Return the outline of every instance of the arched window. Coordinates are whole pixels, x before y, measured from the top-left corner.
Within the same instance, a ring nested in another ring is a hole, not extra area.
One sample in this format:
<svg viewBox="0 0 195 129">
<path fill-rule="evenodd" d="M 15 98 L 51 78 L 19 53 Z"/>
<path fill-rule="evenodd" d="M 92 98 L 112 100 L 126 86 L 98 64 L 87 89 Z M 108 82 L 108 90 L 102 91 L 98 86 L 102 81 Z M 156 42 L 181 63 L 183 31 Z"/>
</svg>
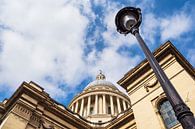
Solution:
<svg viewBox="0 0 195 129">
<path fill-rule="evenodd" d="M 167 129 L 169 129 L 174 126 L 178 123 L 179 123 L 175 115 L 175 113 L 169 101 L 167 100 L 163 100 L 165 101 L 160 102 L 159 107 L 159 111 L 162 118 Z"/>
</svg>

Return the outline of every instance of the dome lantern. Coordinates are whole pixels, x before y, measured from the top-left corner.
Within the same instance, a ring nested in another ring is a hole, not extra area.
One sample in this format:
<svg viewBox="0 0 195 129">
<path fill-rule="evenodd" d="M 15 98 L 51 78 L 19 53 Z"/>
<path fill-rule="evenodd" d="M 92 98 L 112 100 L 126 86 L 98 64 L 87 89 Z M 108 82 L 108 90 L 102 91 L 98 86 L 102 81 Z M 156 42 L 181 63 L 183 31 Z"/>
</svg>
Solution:
<svg viewBox="0 0 195 129">
<path fill-rule="evenodd" d="M 102 70 L 100 70 L 100 73 L 96 76 L 96 80 L 105 80 L 106 78 L 104 74 L 103 75 Z"/>
</svg>

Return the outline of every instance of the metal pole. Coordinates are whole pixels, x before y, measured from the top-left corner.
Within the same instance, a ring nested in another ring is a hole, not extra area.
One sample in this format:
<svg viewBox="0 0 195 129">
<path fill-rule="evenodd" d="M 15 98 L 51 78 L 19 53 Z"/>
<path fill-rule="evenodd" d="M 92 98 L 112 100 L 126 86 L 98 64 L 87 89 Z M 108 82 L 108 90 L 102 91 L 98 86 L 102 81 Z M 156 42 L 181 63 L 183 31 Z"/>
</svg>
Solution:
<svg viewBox="0 0 195 129">
<path fill-rule="evenodd" d="M 192 112 L 191 112 L 189 107 L 187 106 L 179 95 L 174 87 L 164 72 L 161 68 L 157 61 L 147 46 L 139 33 L 139 30 L 135 28 L 135 29 L 132 30 L 132 34 L 134 34 L 140 45 L 145 54 L 148 61 L 155 74 L 163 89 L 167 97 L 167 98 L 171 104 L 175 112 L 176 116 L 178 120 L 181 124 L 184 129 L 195 129 L 195 119 Z"/>
</svg>

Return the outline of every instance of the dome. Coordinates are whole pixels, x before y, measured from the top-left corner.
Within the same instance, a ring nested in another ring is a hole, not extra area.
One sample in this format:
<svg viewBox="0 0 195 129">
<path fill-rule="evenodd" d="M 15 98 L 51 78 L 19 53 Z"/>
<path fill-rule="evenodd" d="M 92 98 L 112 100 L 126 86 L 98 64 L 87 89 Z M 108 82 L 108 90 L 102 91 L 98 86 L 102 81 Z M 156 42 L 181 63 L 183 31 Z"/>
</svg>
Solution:
<svg viewBox="0 0 195 129">
<path fill-rule="evenodd" d="M 100 73 L 96 76 L 96 80 L 95 80 L 88 84 L 82 92 L 73 98 L 73 99 L 69 105 L 69 109 L 73 111 L 75 113 L 79 115 L 83 118 L 93 123 L 108 123 L 108 122 L 119 114 L 123 112 L 131 107 L 130 100 L 128 96 L 120 91 L 118 89 L 114 84 L 109 81 L 107 81 L 105 75 L 104 75 L 101 70 Z"/>
<path fill-rule="evenodd" d="M 107 81 L 105 75 L 101 73 L 103 72 L 101 70 L 100 73 L 96 76 L 96 80 L 90 83 L 86 86 L 84 90 L 86 90 L 93 87 L 97 86 L 101 86 L 113 88 L 113 89 L 118 90 L 118 89 L 114 84 L 109 81 Z"/>
</svg>

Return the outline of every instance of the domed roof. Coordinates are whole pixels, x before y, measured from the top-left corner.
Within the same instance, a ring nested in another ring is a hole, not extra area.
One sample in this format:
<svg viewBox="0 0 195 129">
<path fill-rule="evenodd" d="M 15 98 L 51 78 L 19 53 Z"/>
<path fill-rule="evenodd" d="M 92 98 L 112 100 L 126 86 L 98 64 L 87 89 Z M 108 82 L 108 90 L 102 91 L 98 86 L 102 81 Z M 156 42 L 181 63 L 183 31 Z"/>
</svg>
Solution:
<svg viewBox="0 0 195 129">
<path fill-rule="evenodd" d="M 70 108 L 72 112 L 79 114 L 82 118 L 88 122 L 93 123 L 92 126 L 104 126 L 108 124 L 115 117 L 121 113 L 125 111 L 131 107 L 131 104 L 129 99 L 127 95 L 126 95 L 122 92 L 112 83 L 106 80 L 106 78 L 104 74 L 103 74 L 101 70 L 100 73 L 96 76 L 96 80 L 88 84 L 84 90 L 79 94 L 73 98 L 73 99 L 69 105 L 69 110 Z"/>
<path fill-rule="evenodd" d="M 85 88 L 86 89 L 96 86 L 107 86 L 112 88 L 113 89 L 119 90 L 118 89 L 114 84 L 109 81 L 107 81 L 105 76 L 100 69 L 100 73 L 96 76 L 96 80 L 95 80 L 87 85 Z"/>
</svg>

